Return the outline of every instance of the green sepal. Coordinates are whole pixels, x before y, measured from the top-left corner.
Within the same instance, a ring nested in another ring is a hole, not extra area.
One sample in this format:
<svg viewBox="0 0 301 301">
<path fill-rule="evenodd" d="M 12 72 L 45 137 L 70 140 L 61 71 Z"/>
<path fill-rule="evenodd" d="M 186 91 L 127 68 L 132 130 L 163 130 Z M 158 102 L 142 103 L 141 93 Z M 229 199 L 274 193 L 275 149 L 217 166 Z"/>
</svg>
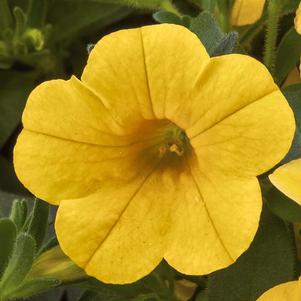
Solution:
<svg viewBox="0 0 301 301">
<path fill-rule="evenodd" d="M 42 245 L 46 235 L 48 229 L 49 221 L 49 205 L 45 202 L 38 199 L 36 199 L 34 205 L 34 207 L 30 216 L 28 224 L 27 233 L 33 237 L 35 239 L 36 243 L 37 250 L 39 250 Z"/>
<path fill-rule="evenodd" d="M 13 252 L 7 267 L 4 272 L 2 278 L 0 282 L 0 297 L 10 297 L 20 286 L 31 269 L 34 260 L 35 254 L 35 248 L 36 248 L 34 239 L 29 235 L 25 233 L 20 233 L 17 237 Z"/>
<path fill-rule="evenodd" d="M 16 226 L 18 231 L 22 228 L 26 220 L 28 208 L 27 206 L 27 202 L 24 200 L 14 200 L 13 204 L 12 205 L 10 215 L 10 219 L 14 222 Z"/>
<path fill-rule="evenodd" d="M 59 286 L 61 283 L 58 279 L 44 278 L 40 278 L 38 279 L 25 279 L 24 284 L 21 285 L 17 290 L 12 293 L 9 297 L 14 299 L 31 297 L 31 296 L 45 292 Z"/>
<path fill-rule="evenodd" d="M 206 292 L 210 301 L 231 301 L 256 300 L 264 292 L 272 287 L 281 283 L 290 281 L 298 278 L 296 248 L 294 241 L 294 235 L 290 226 L 278 217 L 274 215 L 264 206 L 260 221 L 259 229 L 249 249 L 237 259 L 235 263 L 225 269 L 215 272 L 208 276 L 208 280 Z"/>
<path fill-rule="evenodd" d="M 279 84 L 283 82 L 283 81 L 289 73 L 296 65 L 300 59 L 301 49 L 301 36 L 296 32 L 295 28 L 291 28 L 283 37 L 278 47 L 277 54 L 276 52 L 275 73 L 276 79 Z"/>
<path fill-rule="evenodd" d="M 17 230 L 16 225 L 11 220 L 7 218 L 2 218 L 4 219 L 0 219 L 0 278 L 3 273 L 8 263 L 11 256 L 16 238 Z"/>
</svg>

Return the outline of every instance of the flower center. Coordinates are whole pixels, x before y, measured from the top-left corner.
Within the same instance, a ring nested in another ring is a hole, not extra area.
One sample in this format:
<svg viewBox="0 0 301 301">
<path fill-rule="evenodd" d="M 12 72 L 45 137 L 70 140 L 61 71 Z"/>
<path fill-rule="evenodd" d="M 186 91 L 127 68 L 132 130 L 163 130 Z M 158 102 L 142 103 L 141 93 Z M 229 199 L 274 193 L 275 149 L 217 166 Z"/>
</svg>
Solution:
<svg viewBox="0 0 301 301">
<path fill-rule="evenodd" d="M 176 126 L 174 125 L 165 130 L 165 134 L 163 139 L 163 143 L 159 147 L 159 157 L 161 158 L 169 154 L 175 154 L 180 157 L 184 155 L 186 147 L 187 147 L 188 139 L 184 131 Z"/>
</svg>

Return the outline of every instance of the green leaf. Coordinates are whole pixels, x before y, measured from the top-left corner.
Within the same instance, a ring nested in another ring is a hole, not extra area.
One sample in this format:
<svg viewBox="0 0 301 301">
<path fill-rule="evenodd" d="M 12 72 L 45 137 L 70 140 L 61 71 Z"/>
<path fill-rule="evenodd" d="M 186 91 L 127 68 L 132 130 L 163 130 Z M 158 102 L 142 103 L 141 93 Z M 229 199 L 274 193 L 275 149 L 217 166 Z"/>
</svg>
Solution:
<svg viewBox="0 0 301 301">
<path fill-rule="evenodd" d="M 25 279 L 24 284 L 21 286 L 15 291 L 10 295 L 10 298 L 25 298 L 47 291 L 56 287 L 60 285 L 61 283 L 59 280 L 55 279 L 44 278 L 40 278 L 38 279 Z"/>
<path fill-rule="evenodd" d="M 0 272 L 0 278 L 3 273 L 9 261 L 9 259 L 12 253 L 16 237 L 17 230 L 15 225 L 11 220 L 7 218 L 2 218 L 4 219 L 0 219 Z"/>
<path fill-rule="evenodd" d="M 98 31 L 102 28 L 120 20 L 129 15 L 132 10 L 131 8 L 123 7 L 116 5 L 94 1 L 77 1 L 61 0 L 59 1 L 54 1 L 54 4 L 50 7 L 48 19 L 49 23 L 53 24 L 51 41 L 53 44 L 59 42 L 66 41 L 66 40 L 90 30 Z"/>
<path fill-rule="evenodd" d="M 231 32 L 227 34 L 223 33 L 218 24 L 215 20 L 213 16 L 209 13 L 205 11 L 200 14 L 195 18 L 191 18 L 188 26 L 190 30 L 196 34 L 199 38 L 205 47 L 207 51 L 210 56 L 215 56 L 227 54 L 232 53 L 237 43 L 238 39 L 238 34 L 235 32 Z"/>
<path fill-rule="evenodd" d="M 284 36 L 281 41 L 278 48 L 276 56 L 275 73 L 276 79 L 278 83 L 282 83 L 291 70 L 295 67 L 300 58 L 301 50 L 301 36 L 296 32 L 294 28 L 291 28 Z"/>
<path fill-rule="evenodd" d="M 30 72 L 4 71 L 0 71 L 0 150 L 5 143 L 12 134 L 20 122 L 21 117 L 22 113 L 24 107 L 29 93 L 34 86 L 36 75 Z"/>
<path fill-rule="evenodd" d="M 202 42 L 206 48 L 209 55 L 213 54 L 217 46 L 220 44 L 224 37 L 224 35 L 212 15 L 207 12 L 202 12 L 202 13 L 197 16 L 198 17 L 192 18 L 192 19 L 190 23 L 190 30 L 196 34 Z"/>
<path fill-rule="evenodd" d="M 270 190 L 265 193 L 265 197 L 267 204 L 271 211 L 282 219 L 291 222 L 301 222 L 301 206 L 299 205 L 295 202 L 282 193 L 275 187 L 271 185 L 271 186 Z"/>
<path fill-rule="evenodd" d="M 238 34 L 235 32 L 230 32 L 223 38 L 219 44 L 214 50 L 212 54 L 212 56 L 216 56 L 228 54 L 232 53 L 238 40 Z"/>
<path fill-rule="evenodd" d="M 39 250 L 45 238 L 47 231 L 49 223 L 49 205 L 45 202 L 38 199 L 36 199 L 35 202 L 33 210 L 31 214 L 30 219 L 28 226 L 27 232 L 35 239 L 36 243 L 37 250 Z"/>
<path fill-rule="evenodd" d="M 295 13 L 295 12 L 297 9 L 300 3 L 300 0 L 286 0 L 284 6 L 282 10 L 282 13 L 285 14 Z"/>
<path fill-rule="evenodd" d="M 27 215 L 27 210 L 28 210 L 26 201 L 24 200 L 14 200 L 13 204 L 11 209 L 10 218 L 15 224 L 17 228 L 18 231 L 22 228 L 25 222 Z"/>
<path fill-rule="evenodd" d="M 291 230 L 284 221 L 274 215 L 264 206 L 261 218 L 259 229 L 254 240 L 249 248 L 234 264 L 227 268 L 216 272 L 209 275 L 208 280 L 207 292 L 209 301 L 243 301 L 241 300 L 255 301 L 264 292 L 277 284 L 296 279 L 296 272 L 297 262 L 295 245 L 293 241 L 293 234 Z"/>
<path fill-rule="evenodd" d="M 153 14 L 153 19 L 159 23 L 165 23 L 174 24 L 183 25 L 183 22 L 181 18 L 175 14 L 165 11 L 161 10 Z"/>
<path fill-rule="evenodd" d="M 22 283 L 24 279 L 29 272 L 32 266 L 35 254 L 35 242 L 33 238 L 29 235 L 21 232 L 17 238 L 15 246 L 11 257 L 8 265 L 6 269 L 0 282 L 0 297 L 9 297 L 13 292 L 17 290 Z"/>
<path fill-rule="evenodd" d="M 296 122 L 296 131 L 294 139 L 291 148 L 286 156 L 282 161 L 281 164 L 283 164 L 295 159 L 301 158 L 301 84 L 295 84 L 297 85 L 292 85 L 284 88 L 282 91 L 288 102 L 294 113 L 295 118 Z"/>
</svg>

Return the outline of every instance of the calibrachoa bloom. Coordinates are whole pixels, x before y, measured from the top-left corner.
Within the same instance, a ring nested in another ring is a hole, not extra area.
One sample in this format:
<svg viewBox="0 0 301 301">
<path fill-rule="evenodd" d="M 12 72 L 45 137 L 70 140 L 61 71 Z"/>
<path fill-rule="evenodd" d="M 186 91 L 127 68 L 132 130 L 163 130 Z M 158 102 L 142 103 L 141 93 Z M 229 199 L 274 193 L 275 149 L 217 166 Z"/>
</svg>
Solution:
<svg viewBox="0 0 301 301">
<path fill-rule="evenodd" d="M 15 166 L 18 177 L 33 194 L 59 207 L 56 220 L 56 232 L 63 251 L 89 274 L 105 282 L 118 283 L 132 282 L 148 274 L 165 258 L 171 266 L 186 274 L 206 274 L 230 265 L 248 248 L 257 229 L 262 204 L 260 188 L 256 176 L 268 170 L 284 157 L 290 147 L 295 129 L 294 116 L 284 97 L 263 65 L 251 57 L 236 54 L 210 58 L 198 38 L 185 27 L 165 24 L 119 31 L 102 38 L 93 49 L 80 81 L 74 77 L 67 81 L 55 80 L 43 83 L 31 93 L 23 115 L 24 128 L 15 147 Z"/>
<path fill-rule="evenodd" d="M 301 279 L 300 277 L 298 281 L 293 281 L 282 284 L 279 285 L 271 289 L 262 295 L 257 301 L 297 301 L 301 300 Z"/>
<path fill-rule="evenodd" d="M 242 26 L 252 24 L 259 20 L 262 15 L 265 4 L 265 0 L 236 0 L 234 3 L 231 16 L 231 23 L 234 25 L 238 26 Z"/>
</svg>

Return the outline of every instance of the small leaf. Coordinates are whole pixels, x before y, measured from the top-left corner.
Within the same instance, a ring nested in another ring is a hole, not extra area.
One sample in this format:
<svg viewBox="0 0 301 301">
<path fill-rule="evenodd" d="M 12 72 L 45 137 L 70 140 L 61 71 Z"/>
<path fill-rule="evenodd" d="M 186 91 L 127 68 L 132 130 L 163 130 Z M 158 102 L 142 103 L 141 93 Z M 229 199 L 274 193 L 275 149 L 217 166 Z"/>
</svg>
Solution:
<svg viewBox="0 0 301 301">
<path fill-rule="evenodd" d="M 36 242 L 37 250 L 39 250 L 45 238 L 47 231 L 49 223 L 49 206 L 46 202 L 36 199 L 35 202 L 33 210 L 31 214 L 30 219 L 28 226 L 27 232 L 34 238 Z"/>
<path fill-rule="evenodd" d="M 213 54 L 217 46 L 221 43 L 224 38 L 224 34 L 219 27 L 212 15 L 207 12 L 203 12 L 196 17 L 191 19 L 190 26 L 190 30 L 196 34 L 202 42 L 206 48 L 209 55 Z"/>
<path fill-rule="evenodd" d="M 276 79 L 278 83 L 282 83 L 291 70 L 295 67 L 300 58 L 301 50 L 301 37 L 294 28 L 291 28 L 284 36 L 281 41 L 278 48 L 276 56 L 275 73 Z"/>
<path fill-rule="evenodd" d="M 17 230 L 15 225 L 14 224 L 11 220 L 7 218 L 2 218 L 4 219 L 0 219 L 0 278 L 4 271 L 9 261 L 9 259 L 12 253 L 16 237 Z"/>
<path fill-rule="evenodd" d="M 216 56 L 228 54 L 232 53 L 238 40 L 238 34 L 235 32 L 231 32 L 227 34 L 216 47 L 213 52 L 212 55 L 212 56 Z"/>
<path fill-rule="evenodd" d="M 295 245 L 293 241 L 293 234 L 291 230 L 284 221 L 274 215 L 264 206 L 261 218 L 259 229 L 249 249 L 233 264 L 229 267 L 211 274 L 208 278 L 208 287 L 207 285 L 208 300 L 213 301 L 230 301 L 255 300 L 264 292 L 277 284 L 295 279 L 297 275 L 296 272 L 297 262 Z"/>
<path fill-rule="evenodd" d="M 22 228 L 25 222 L 27 215 L 27 204 L 25 200 L 14 200 L 13 204 L 11 208 L 10 219 L 14 222 L 16 226 L 18 231 Z"/>
<path fill-rule="evenodd" d="M 0 282 L 0 296 L 5 297 L 9 297 L 13 292 L 17 290 L 30 270 L 32 266 L 35 254 L 35 244 L 34 240 L 29 234 L 21 233 L 17 238 L 15 246 L 11 257 L 8 265 L 6 269 Z"/>
<path fill-rule="evenodd" d="M 183 23 L 182 19 L 178 16 L 172 13 L 165 11 L 161 10 L 153 14 L 153 18 L 159 23 L 167 23 L 174 24 L 183 25 Z"/>
</svg>

